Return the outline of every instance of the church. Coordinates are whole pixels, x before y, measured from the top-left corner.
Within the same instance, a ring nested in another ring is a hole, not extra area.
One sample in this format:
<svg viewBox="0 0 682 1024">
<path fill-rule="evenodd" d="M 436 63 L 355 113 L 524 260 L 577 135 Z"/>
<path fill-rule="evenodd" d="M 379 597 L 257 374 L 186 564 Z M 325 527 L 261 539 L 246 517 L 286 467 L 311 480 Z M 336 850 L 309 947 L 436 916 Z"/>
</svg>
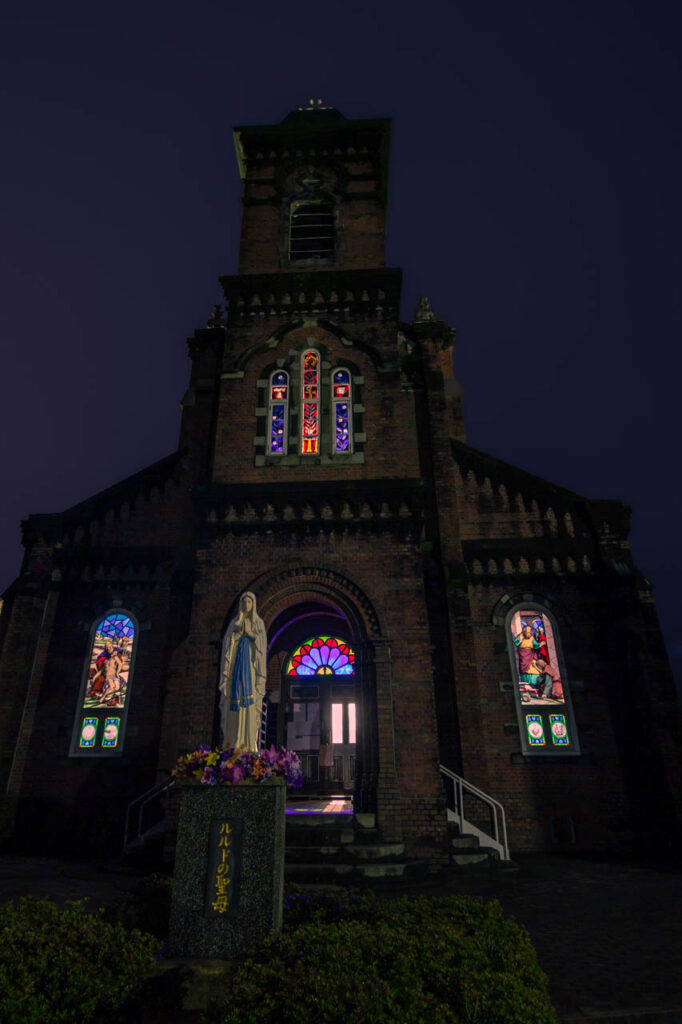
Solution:
<svg viewBox="0 0 682 1024">
<path fill-rule="evenodd" d="M 276 124 L 234 128 L 234 142 L 244 192 L 238 274 L 220 279 L 225 301 L 187 344 L 191 367 L 182 405 L 179 447 L 163 460 L 61 512 L 31 515 L 23 524 L 24 559 L 20 574 L 4 594 L 0 624 L 0 833 L 9 849 L 37 848 L 80 856 L 120 853 L 128 813 L 144 793 L 163 791 L 177 758 L 199 745 L 220 743 L 220 677 L 226 631 L 248 593 L 266 630 L 265 689 L 259 742 L 297 751 L 305 777 L 297 798 L 344 800 L 356 814 L 373 815 L 382 835 L 436 870 L 448 862 L 448 820 L 495 842 L 505 857 L 537 852 L 609 853 L 669 845 L 682 835 L 682 735 L 676 694 L 648 581 L 634 565 L 629 545 L 629 509 L 618 501 L 587 498 L 470 447 L 466 440 L 461 390 L 453 370 L 454 331 L 422 297 L 410 322 L 400 321 L 401 269 L 385 266 L 385 221 L 391 120 L 349 118 L 312 100 Z"/>
</svg>

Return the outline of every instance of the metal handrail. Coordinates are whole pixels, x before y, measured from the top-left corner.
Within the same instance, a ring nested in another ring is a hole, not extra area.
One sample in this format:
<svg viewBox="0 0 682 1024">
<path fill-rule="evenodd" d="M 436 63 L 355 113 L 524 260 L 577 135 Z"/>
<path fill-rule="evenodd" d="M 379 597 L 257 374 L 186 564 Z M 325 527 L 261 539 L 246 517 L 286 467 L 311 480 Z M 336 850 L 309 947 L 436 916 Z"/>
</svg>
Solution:
<svg viewBox="0 0 682 1024">
<path fill-rule="evenodd" d="M 506 861 L 510 860 L 506 826 L 506 819 L 504 809 L 501 803 L 444 766 L 439 764 L 440 772 L 451 779 L 454 784 L 455 800 L 455 807 L 447 809 L 448 819 L 456 822 L 464 833 L 472 833 L 483 839 L 485 844 L 494 848 L 498 851 L 501 860 Z M 466 819 L 464 815 L 464 793 L 465 789 L 488 805 L 492 811 L 494 831 L 494 837 L 482 831 Z"/>
<path fill-rule="evenodd" d="M 126 814 L 123 853 L 127 853 L 132 847 L 143 841 L 142 820 L 144 809 L 148 803 L 160 796 L 167 801 L 169 792 L 175 784 L 175 780 L 172 776 L 150 788 L 130 803 L 126 810 Z M 133 809 L 139 803 L 137 822 L 137 832 L 135 838 L 130 839 L 130 825 Z"/>
</svg>

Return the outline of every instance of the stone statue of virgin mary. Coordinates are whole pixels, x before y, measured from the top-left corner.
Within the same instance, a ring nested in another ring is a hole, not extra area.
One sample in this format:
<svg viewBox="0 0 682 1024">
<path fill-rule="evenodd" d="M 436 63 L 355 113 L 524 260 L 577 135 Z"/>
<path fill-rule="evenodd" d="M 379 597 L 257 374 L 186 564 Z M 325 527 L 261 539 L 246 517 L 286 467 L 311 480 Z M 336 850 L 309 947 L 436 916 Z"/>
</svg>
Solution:
<svg viewBox="0 0 682 1024">
<path fill-rule="evenodd" d="M 267 637 L 264 623 L 257 613 L 255 595 L 251 592 L 244 592 L 240 598 L 238 615 L 231 620 L 224 637 L 221 660 L 221 675 L 219 685 L 221 726 L 224 748 L 234 747 L 258 753 L 262 703 L 265 694 Z"/>
</svg>

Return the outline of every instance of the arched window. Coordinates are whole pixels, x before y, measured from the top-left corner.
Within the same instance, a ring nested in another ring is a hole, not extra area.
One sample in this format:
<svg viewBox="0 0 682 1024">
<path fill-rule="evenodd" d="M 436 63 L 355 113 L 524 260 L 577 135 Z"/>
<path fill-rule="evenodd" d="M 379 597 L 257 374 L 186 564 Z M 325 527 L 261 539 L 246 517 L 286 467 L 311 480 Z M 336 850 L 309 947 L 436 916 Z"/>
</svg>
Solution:
<svg viewBox="0 0 682 1024">
<path fill-rule="evenodd" d="M 318 351 L 310 349 L 303 352 L 301 359 L 301 454 L 319 454 L 320 448 L 320 356 Z"/>
<path fill-rule="evenodd" d="M 290 209 L 289 240 L 289 257 L 290 261 L 328 260 L 333 258 L 335 249 L 334 208 L 330 200 L 322 198 L 318 199 L 307 198 L 292 202 Z"/>
<path fill-rule="evenodd" d="M 506 628 L 523 753 L 534 755 L 580 754 L 580 748 L 568 688 L 558 632 L 553 618 L 545 608 L 532 602 L 515 605 L 506 617 Z"/>
<path fill-rule="evenodd" d="M 334 439 L 334 452 L 339 453 L 350 453 L 352 449 L 352 389 L 350 373 L 347 369 L 339 369 L 332 372 L 332 395 L 335 430 Z"/>
<path fill-rule="evenodd" d="M 289 386 L 288 374 L 280 369 L 271 373 L 269 385 L 268 428 L 268 450 L 270 455 L 281 455 L 287 453 Z"/>
<path fill-rule="evenodd" d="M 137 627 L 131 613 L 114 609 L 98 619 L 92 628 L 73 732 L 71 750 L 72 755 L 104 755 L 121 753 L 130 699 L 130 687 L 136 647 Z"/>
<path fill-rule="evenodd" d="M 329 636 L 317 636 L 311 638 L 297 648 L 291 656 L 286 667 L 286 675 L 293 676 L 337 675 L 344 676 L 354 675 L 354 667 L 355 655 L 351 648 L 341 639 Z"/>
</svg>

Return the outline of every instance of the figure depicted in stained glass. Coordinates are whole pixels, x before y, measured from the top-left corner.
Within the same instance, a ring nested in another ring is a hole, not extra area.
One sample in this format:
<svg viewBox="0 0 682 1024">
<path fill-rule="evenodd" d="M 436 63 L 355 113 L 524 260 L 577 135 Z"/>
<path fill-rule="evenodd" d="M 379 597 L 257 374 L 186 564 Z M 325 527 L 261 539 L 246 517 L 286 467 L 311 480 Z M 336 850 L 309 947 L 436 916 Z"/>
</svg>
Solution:
<svg viewBox="0 0 682 1024">
<path fill-rule="evenodd" d="M 319 636 L 310 639 L 300 646 L 292 655 L 287 666 L 287 674 L 301 676 L 324 675 L 353 675 L 355 658 L 353 650 L 342 640 L 329 636 Z"/>
<path fill-rule="evenodd" d="M 83 707 L 87 709 L 105 707 L 123 708 L 125 704 L 134 639 L 135 629 L 131 619 L 124 614 L 115 613 L 109 615 L 97 625 L 91 653 L 86 690 Z"/>
<path fill-rule="evenodd" d="M 551 623 L 548 617 L 537 611 L 518 611 L 512 618 L 511 627 L 513 643 L 517 650 L 518 684 L 522 702 L 526 704 L 541 703 L 564 704 L 564 697 L 559 672 L 558 663 Z"/>
<path fill-rule="evenodd" d="M 262 705 L 265 694 L 267 637 L 263 621 L 257 614 L 255 594 L 246 591 L 240 598 L 238 615 L 231 620 L 224 637 L 221 660 L 220 703 L 221 726 L 224 748 L 237 747 L 258 753 Z"/>
</svg>

